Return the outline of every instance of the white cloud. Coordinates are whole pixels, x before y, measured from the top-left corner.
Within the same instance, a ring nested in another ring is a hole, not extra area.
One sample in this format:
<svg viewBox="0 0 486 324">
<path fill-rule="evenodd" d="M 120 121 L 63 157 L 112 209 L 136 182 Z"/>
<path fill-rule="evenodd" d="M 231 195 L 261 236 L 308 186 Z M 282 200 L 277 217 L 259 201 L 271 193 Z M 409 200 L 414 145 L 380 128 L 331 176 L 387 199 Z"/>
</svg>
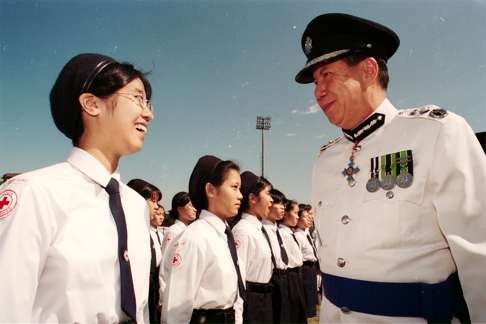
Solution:
<svg viewBox="0 0 486 324">
<path fill-rule="evenodd" d="M 287 133 L 286 136 L 288 137 L 292 137 L 296 136 L 296 133 Z"/>
<path fill-rule="evenodd" d="M 319 105 L 314 103 L 306 108 L 305 110 L 299 110 L 295 109 L 291 110 L 291 114 L 299 114 L 303 115 L 312 114 L 316 113 L 320 111 Z"/>
</svg>

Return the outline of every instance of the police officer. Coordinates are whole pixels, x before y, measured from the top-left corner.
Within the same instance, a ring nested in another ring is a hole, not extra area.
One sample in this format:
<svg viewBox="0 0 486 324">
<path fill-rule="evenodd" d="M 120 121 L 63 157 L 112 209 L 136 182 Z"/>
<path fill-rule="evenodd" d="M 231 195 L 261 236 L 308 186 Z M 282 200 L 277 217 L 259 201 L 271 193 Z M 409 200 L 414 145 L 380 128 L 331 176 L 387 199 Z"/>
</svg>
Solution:
<svg viewBox="0 0 486 324">
<path fill-rule="evenodd" d="M 312 193 L 316 225 L 322 245 L 319 249 L 324 295 L 321 310 L 321 322 L 397 322 L 422 323 L 426 321 L 448 322 L 454 317 L 463 321 L 486 322 L 485 300 L 486 262 L 486 199 L 486 159 L 469 125 L 459 116 L 436 106 L 430 105 L 398 111 L 387 98 L 388 75 L 386 62 L 399 47 L 399 39 L 395 32 L 378 23 L 346 14 L 331 13 L 319 16 L 310 22 L 303 34 L 301 44 L 307 59 L 306 65 L 296 76 L 297 83 L 315 83 L 314 94 L 317 102 L 330 122 L 343 130 L 343 136 L 322 147 L 315 161 L 312 179 Z"/>
<path fill-rule="evenodd" d="M 267 179 L 257 176 L 250 171 L 246 171 L 241 174 L 241 190 L 243 197 L 239 212 L 241 219 L 232 229 L 236 244 L 239 263 L 242 277 L 245 282 L 246 292 L 246 300 L 244 304 L 243 319 L 244 323 L 271 323 L 273 314 L 272 307 L 272 292 L 270 280 L 272 275 L 272 270 L 276 267 L 275 258 L 272 252 L 268 234 L 261 221 L 263 217 L 267 217 L 272 205 L 272 199 L 270 195 L 271 184 Z"/>
<path fill-rule="evenodd" d="M 147 203 L 143 198 L 120 181 L 118 166 L 120 157 L 142 149 L 149 122 L 154 118 L 150 102 L 151 86 L 142 73 L 129 64 L 120 63 L 112 58 L 98 54 L 81 54 L 72 58 L 61 71 L 50 93 L 51 112 L 57 128 L 72 140 L 74 146 L 66 162 L 22 174 L 10 180 L 0 188 L 0 322 L 18 322 L 113 323 L 125 321 L 148 322 L 147 300 L 150 259 Z"/>
</svg>

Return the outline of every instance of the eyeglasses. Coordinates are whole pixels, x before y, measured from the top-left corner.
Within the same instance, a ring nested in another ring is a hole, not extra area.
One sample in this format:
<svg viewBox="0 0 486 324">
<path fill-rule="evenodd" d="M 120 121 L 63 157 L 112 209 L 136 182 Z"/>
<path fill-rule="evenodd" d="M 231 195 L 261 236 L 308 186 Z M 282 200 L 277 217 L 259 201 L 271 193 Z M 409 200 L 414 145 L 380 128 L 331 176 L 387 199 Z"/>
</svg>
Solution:
<svg viewBox="0 0 486 324">
<path fill-rule="evenodd" d="M 115 93 L 126 98 L 137 104 L 137 105 L 143 109 L 147 109 L 151 112 L 153 113 L 154 108 L 150 100 L 144 98 L 142 95 L 138 94 L 125 93 L 121 92 L 117 92 Z"/>
</svg>

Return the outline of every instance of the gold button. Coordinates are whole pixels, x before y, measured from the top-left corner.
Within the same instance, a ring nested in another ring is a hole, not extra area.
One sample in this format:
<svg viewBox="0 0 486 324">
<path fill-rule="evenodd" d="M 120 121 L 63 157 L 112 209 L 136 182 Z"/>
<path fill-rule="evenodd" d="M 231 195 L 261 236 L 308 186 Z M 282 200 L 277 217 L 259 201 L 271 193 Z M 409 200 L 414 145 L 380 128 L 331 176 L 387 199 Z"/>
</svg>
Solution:
<svg viewBox="0 0 486 324">
<path fill-rule="evenodd" d="M 337 261 L 337 266 L 342 268 L 343 267 L 346 265 L 346 261 L 342 258 L 338 258 Z"/>
</svg>

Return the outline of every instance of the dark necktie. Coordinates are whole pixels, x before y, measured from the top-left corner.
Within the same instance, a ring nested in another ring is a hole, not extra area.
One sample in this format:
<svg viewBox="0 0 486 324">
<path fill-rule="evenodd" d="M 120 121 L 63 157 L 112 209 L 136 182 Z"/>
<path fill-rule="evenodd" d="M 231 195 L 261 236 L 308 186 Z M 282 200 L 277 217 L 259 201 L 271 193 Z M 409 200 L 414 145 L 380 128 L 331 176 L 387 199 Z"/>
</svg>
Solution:
<svg viewBox="0 0 486 324">
<path fill-rule="evenodd" d="M 300 250 L 300 245 L 295 236 L 295 233 L 290 234 L 292 235 L 293 239 L 299 248 Z"/>
<path fill-rule="evenodd" d="M 161 245 L 161 241 L 157 228 L 155 231 L 160 247 Z"/>
<path fill-rule="evenodd" d="M 127 243 L 127 230 L 125 216 L 121 202 L 119 188 L 119 183 L 114 179 L 112 177 L 105 189 L 109 195 L 109 206 L 112 214 L 115 221 L 118 235 L 118 255 L 120 271 L 121 295 L 121 308 L 131 319 L 136 320 L 136 302 L 133 284 L 130 264 L 128 256 Z"/>
<path fill-rule="evenodd" d="M 151 236 L 150 235 L 150 240 L 151 258 L 151 267 L 150 272 L 153 273 L 156 271 L 156 254 L 155 249 L 154 242 Z"/>
<path fill-rule="evenodd" d="M 277 227 L 276 232 L 276 233 L 278 241 L 280 248 L 280 249 L 282 260 L 286 266 L 287 264 L 288 266 L 288 256 L 286 251 L 284 247 L 283 241 L 279 231 Z"/>
<path fill-rule="evenodd" d="M 238 281 L 238 287 L 240 296 L 246 303 L 246 293 L 245 288 L 243 283 L 239 266 L 235 243 L 233 234 L 231 230 L 228 226 L 226 226 L 225 233 L 227 236 L 227 241 L 228 245 L 235 268 L 237 273 Z"/>
<path fill-rule="evenodd" d="M 262 227 L 262 231 L 266 239 L 270 249 L 271 253 L 271 258 L 274 269 L 276 269 L 276 263 L 274 255 L 271 244 L 268 234 L 263 225 Z"/>
<path fill-rule="evenodd" d="M 315 247 L 310 236 L 311 235 L 307 233 L 306 238 L 307 236 L 307 239 L 312 247 L 314 255 L 314 257 L 317 259 L 315 260 L 319 259 L 317 257 L 317 252 Z"/>
</svg>

